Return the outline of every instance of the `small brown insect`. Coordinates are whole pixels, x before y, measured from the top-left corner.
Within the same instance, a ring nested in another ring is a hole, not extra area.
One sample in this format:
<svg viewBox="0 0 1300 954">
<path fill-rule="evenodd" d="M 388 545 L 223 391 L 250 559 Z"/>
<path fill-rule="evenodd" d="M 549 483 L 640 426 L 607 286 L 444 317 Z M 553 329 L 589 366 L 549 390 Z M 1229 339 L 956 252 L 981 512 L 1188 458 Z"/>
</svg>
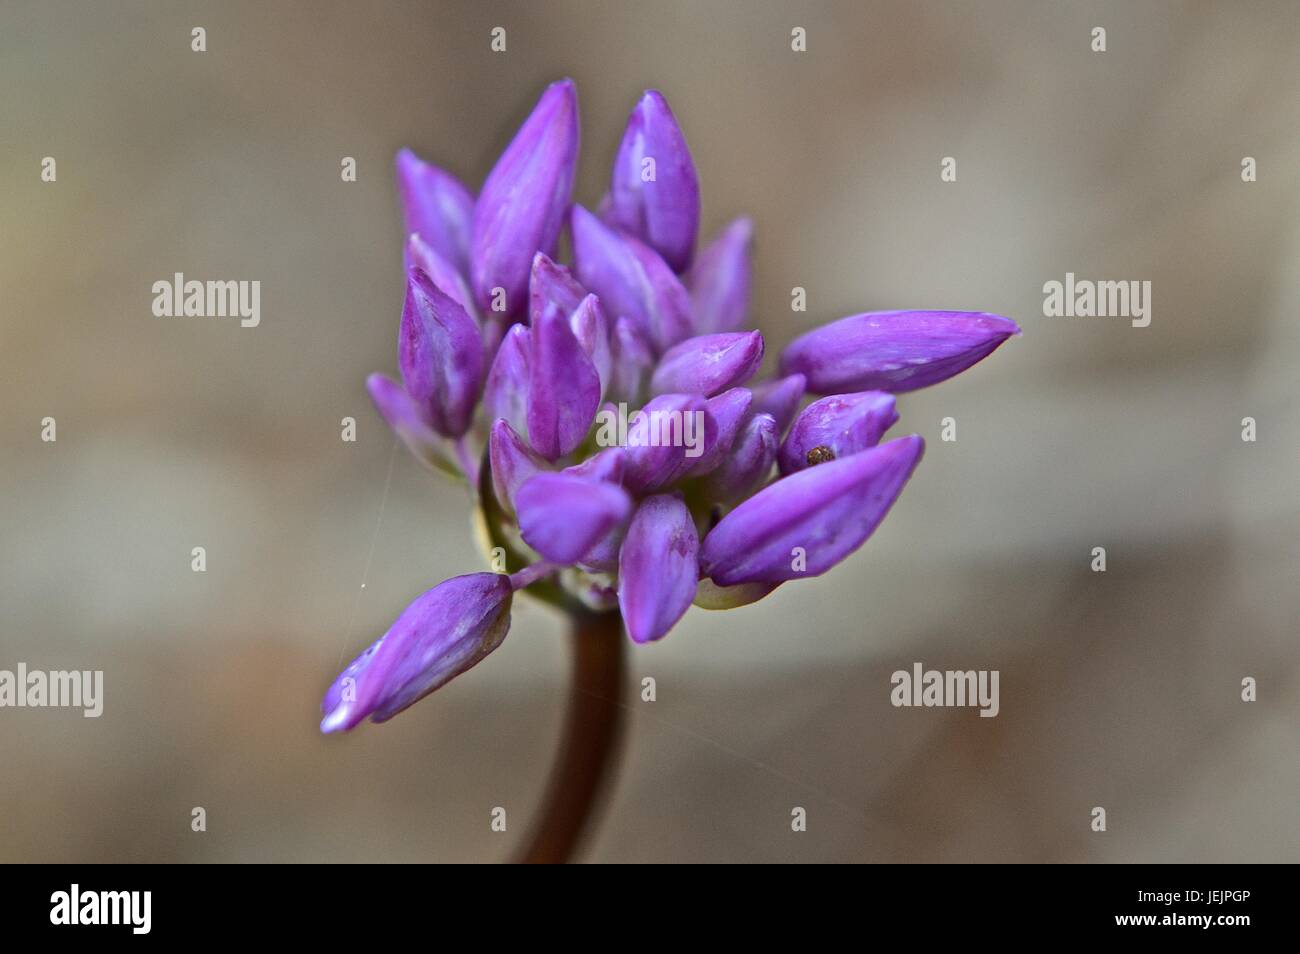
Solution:
<svg viewBox="0 0 1300 954">
<path fill-rule="evenodd" d="M 806 459 L 809 466 L 813 466 L 836 459 L 833 450 L 829 447 L 822 444 L 812 448 L 807 452 Z"/>
</svg>

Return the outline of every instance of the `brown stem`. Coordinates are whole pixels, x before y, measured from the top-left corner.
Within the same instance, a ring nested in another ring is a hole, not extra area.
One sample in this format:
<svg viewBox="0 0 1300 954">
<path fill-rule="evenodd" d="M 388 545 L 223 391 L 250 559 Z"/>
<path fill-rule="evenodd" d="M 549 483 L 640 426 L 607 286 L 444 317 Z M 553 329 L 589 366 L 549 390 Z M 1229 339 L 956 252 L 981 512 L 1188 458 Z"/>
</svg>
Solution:
<svg viewBox="0 0 1300 954">
<path fill-rule="evenodd" d="M 570 860 L 579 844 L 609 768 L 615 760 L 622 723 L 623 707 L 620 700 L 625 665 L 621 615 L 617 612 L 575 614 L 572 621 L 573 664 L 571 689 L 561 747 L 550 777 L 542 805 L 526 849 L 519 860 L 523 863 L 563 863 Z"/>
</svg>

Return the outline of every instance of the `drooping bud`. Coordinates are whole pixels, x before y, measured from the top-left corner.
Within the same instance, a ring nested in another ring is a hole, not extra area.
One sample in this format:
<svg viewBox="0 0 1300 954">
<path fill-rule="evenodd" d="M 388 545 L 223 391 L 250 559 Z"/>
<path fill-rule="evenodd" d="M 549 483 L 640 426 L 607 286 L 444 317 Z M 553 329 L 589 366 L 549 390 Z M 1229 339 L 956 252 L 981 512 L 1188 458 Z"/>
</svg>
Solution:
<svg viewBox="0 0 1300 954">
<path fill-rule="evenodd" d="M 512 590 L 508 576 L 492 573 L 476 573 L 449 579 L 420 596 L 406 608 L 384 635 L 349 665 L 331 685 L 322 702 L 322 733 L 350 730 L 368 716 L 377 722 L 385 721 L 482 660 L 503 641 L 509 628 Z"/>
</svg>

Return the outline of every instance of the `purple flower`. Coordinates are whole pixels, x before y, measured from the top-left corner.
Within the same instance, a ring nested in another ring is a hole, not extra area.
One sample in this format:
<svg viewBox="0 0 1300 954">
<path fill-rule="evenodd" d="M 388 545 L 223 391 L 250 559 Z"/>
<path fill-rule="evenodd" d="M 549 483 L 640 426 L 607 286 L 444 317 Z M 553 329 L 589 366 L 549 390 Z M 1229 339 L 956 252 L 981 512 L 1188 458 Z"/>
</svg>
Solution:
<svg viewBox="0 0 1300 954">
<path fill-rule="evenodd" d="M 894 311 L 857 314 L 818 328 L 795 339 L 782 353 L 780 364 L 781 374 L 804 373 L 809 391 L 822 394 L 870 390 L 882 390 L 900 393 L 935 384 L 959 373 L 986 357 L 1010 336 L 1021 333 L 1014 320 L 988 313 L 925 311 Z"/>
<path fill-rule="evenodd" d="M 615 322 L 610 336 L 611 374 L 608 391 L 613 398 L 635 404 L 639 403 L 644 396 L 650 371 L 654 363 L 654 357 L 649 344 L 633 323 L 625 317 L 620 316 Z"/>
<path fill-rule="evenodd" d="M 694 464 L 689 472 L 693 476 L 703 475 L 711 471 L 728 458 L 742 429 L 746 422 L 753 402 L 752 392 L 742 387 L 736 387 L 715 396 L 706 403 L 705 412 L 716 428 L 716 436 L 707 449 Z"/>
<path fill-rule="evenodd" d="M 351 729 L 368 716 L 377 722 L 385 721 L 459 674 L 471 668 L 501 644 L 508 632 L 513 591 L 509 578 L 502 574 L 475 573 L 449 579 L 418 597 L 374 644 L 353 661 L 332 684 L 323 699 L 321 729 L 325 733 Z"/>
<path fill-rule="evenodd" d="M 477 309 L 471 292 L 462 272 L 431 247 L 425 243 L 419 234 L 412 233 L 408 240 L 406 259 L 409 267 L 417 268 L 423 271 L 437 288 L 455 301 L 471 316 L 477 315 Z"/>
<path fill-rule="evenodd" d="M 754 411 L 770 414 L 774 420 L 778 434 L 784 433 L 795 418 L 806 389 L 806 380 L 801 373 L 761 383 L 753 386 L 754 402 Z"/>
<path fill-rule="evenodd" d="M 448 437 L 459 437 L 468 429 L 479 392 L 483 362 L 483 347 L 478 328 L 462 307 L 436 287 L 422 270 L 414 268 L 408 273 L 408 289 L 400 326 L 399 365 L 406 390 L 422 406 L 433 429 Z"/>
<path fill-rule="evenodd" d="M 662 638 L 690 606 L 696 590 L 699 542 L 691 514 L 685 504 L 674 495 L 662 494 L 644 498 L 633 517 L 620 551 L 618 599 L 628 634 L 635 642 L 642 643 Z"/>
<path fill-rule="evenodd" d="M 630 516 L 633 504 L 629 494 L 618 484 L 589 479 L 572 473 L 541 473 L 525 482 L 515 496 L 522 538 L 547 560 L 563 564 L 575 563 L 607 534 Z"/>
<path fill-rule="evenodd" d="M 737 331 L 745 326 L 749 311 L 751 278 L 750 253 L 753 228 L 751 220 L 742 217 L 729 224 L 699 256 L 688 278 L 696 333 L 702 334 Z"/>
<path fill-rule="evenodd" d="M 752 582 L 777 582 L 820 575 L 859 547 L 879 525 L 910 476 L 923 451 L 924 442 L 918 435 L 911 435 L 880 446 L 796 472 L 768 486 L 732 510 L 705 536 L 700 555 L 701 570 L 717 583 L 726 586 Z"/>
<path fill-rule="evenodd" d="M 535 450 L 550 461 L 570 453 L 581 443 L 591 425 L 600 400 L 600 380 L 597 370 L 574 334 L 567 317 L 552 305 L 545 308 L 532 328 L 532 351 L 530 360 L 527 416 L 529 441 Z"/>
<path fill-rule="evenodd" d="M 812 402 L 796 419 L 780 450 L 778 461 L 782 475 L 786 475 L 815 464 L 843 457 L 877 445 L 883 435 L 898 419 L 893 396 L 885 392 L 869 391 L 855 394 L 835 395 Z"/>
<path fill-rule="evenodd" d="M 492 426 L 489 438 L 489 458 L 494 492 L 505 513 L 514 514 L 516 493 L 523 484 L 535 475 L 548 471 L 547 461 L 531 449 L 507 420 L 498 418 Z"/>
<path fill-rule="evenodd" d="M 687 475 L 698 461 L 708 456 L 711 444 L 716 441 L 717 425 L 708 413 L 706 400 L 701 396 L 686 394 L 667 394 L 651 399 L 629 422 L 626 448 L 624 454 L 624 484 L 636 494 L 650 493 L 673 484 Z"/>
<path fill-rule="evenodd" d="M 748 418 L 735 438 L 732 448 L 719 465 L 709 473 L 702 488 L 708 500 L 718 503 L 729 503 L 745 496 L 764 481 L 770 473 L 777 454 L 780 440 L 778 426 L 770 414 L 758 413 Z"/>
<path fill-rule="evenodd" d="M 531 328 L 514 324 L 506 333 L 498 349 L 488 373 L 484 389 L 483 402 L 487 420 L 505 419 L 518 433 L 527 434 L 528 392 L 531 377 L 530 366 L 532 347 Z"/>
<path fill-rule="evenodd" d="M 676 392 L 712 395 L 745 382 L 754 374 L 763 358 L 764 342 L 760 332 L 747 332 L 706 335 L 690 338 L 669 349 L 662 357 L 652 377 L 651 386 L 656 393 Z"/>
<path fill-rule="evenodd" d="M 504 291 L 506 315 L 517 316 L 525 312 L 530 269 L 536 252 L 553 253 L 571 195 L 579 148 L 578 106 L 576 92 L 570 79 L 549 86 L 485 181 L 474 212 L 470 265 L 472 285 L 482 310 L 491 310 L 497 287 Z"/>
<path fill-rule="evenodd" d="M 571 314 L 589 293 L 573 276 L 569 269 L 554 262 L 548 255 L 540 251 L 534 256 L 529 284 L 529 319 L 534 322 L 547 305 L 555 305 L 565 314 Z"/>
<path fill-rule="evenodd" d="M 690 335 L 692 327 L 690 298 L 685 288 L 666 262 L 652 249 L 630 236 L 614 231 L 581 206 L 575 205 L 571 213 L 571 228 L 577 277 L 582 285 L 598 295 L 610 313 L 627 317 L 655 350 L 661 353 Z"/>
<path fill-rule="evenodd" d="M 384 720 L 482 659 L 506 635 L 513 592 L 526 591 L 569 609 L 618 610 L 634 643 L 663 639 L 693 602 L 707 609 L 736 608 L 766 597 L 785 582 L 824 573 L 865 543 L 897 499 L 924 451 L 919 435 L 879 443 L 898 418 L 894 395 L 948 378 L 980 360 L 1020 329 L 1009 319 L 983 313 L 904 311 L 854 315 L 798 337 L 781 355 L 779 376 L 754 382 L 765 352 L 763 335 L 749 327 L 751 221 L 737 218 L 695 256 L 699 214 L 698 179 L 681 130 L 660 94 L 647 92 L 629 118 L 599 217 L 569 202 L 578 149 L 577 102 L 571 82 L 550 86 L 486 180 L 477 201 L 454 178 L 404 151 L 398 158 L 398 181 L 407 228 L 408 282 L 400 326 L 398 363 L 403 383 L 372 374 L 366 385 L 380 414 L 421 462 L 466 477 L 495 570 L 503 553 L 512 573 L 476 573 L 449 580 L 417 599 L 374 646 L 349 666 L 325 695 L 323 731 L 347 730 L 368 716 Z M 563 222 L 569 222 L 573 263 L 552 259 Z"/>
<path fill-rule="evenodd" d="M 384 375 L 376 373 L 367 377 L 367 389 L 379 413 L 417 459 L 434 468 L 457 474 L 456 466 L 443 438 L 433 430 L 427 410 L 409 394 L 401 385 Z"/>
<path fill-rule="evenodd" d="M 635 236 L 658 253 L 673 270 L 680 273 L 691 264 L 698 229 L 700 202 L 698 179 L 685 139 L 667 102 L 657 90 L 646 92 L 631 114 L 613 166 L 607 216 L 611 224 Z"/>
<path fill-rule="evenodd" d="M 475 202 L 468 189 L 453 175 L 416 157 L 409 149 L 401 149 L 396 158 L 396 177 L 407 236 L 417 235 L 422 243 L 463 276 L 468 271 L 470 239 Z"/>
</svg>

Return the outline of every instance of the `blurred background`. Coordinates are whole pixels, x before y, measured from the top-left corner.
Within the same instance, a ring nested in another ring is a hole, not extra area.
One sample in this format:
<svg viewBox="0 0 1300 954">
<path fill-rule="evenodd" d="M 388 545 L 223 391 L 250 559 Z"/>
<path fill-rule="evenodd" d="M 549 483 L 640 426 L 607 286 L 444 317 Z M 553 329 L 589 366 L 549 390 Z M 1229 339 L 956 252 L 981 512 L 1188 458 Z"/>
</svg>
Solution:
<svg viewBox="0 0 1300 954">
<path fill-rule="evenodd" d="M 367 372 L 393 372 L 404 279 L 391 158 L 404 144 L 477 186 L 546 83 L 568 74 L 578 82 L 584 136 L 577 200 L 597 202 L 627 113 L 644 87 L 663 89 L 688 137 L 703 183 L 705 236 L 741 212 L 756 221 L 755 316 L 770 352 L 810 326 L 862 310 L 914 307 L 989 310 L 1017 318 L 1025 334 L 955 381 L 901 398 L 898 433 L 921 432 L 930 450 L 897 507 L 866 547 L 828 575 L 727 614 L 692 610 L 664 642 L 631 651 L 623 763 L 583 859 L 606 861 L 1300 861 L 1300 576 L 1296 368 L 1300 363 L 1300 23 L 1292 3 L 816 2 L 545 3 L 6 3 L 0 13 L 0 289 L 0 669 L 103 669 L 106 700 L 99 720 L 72 710 L 0 709 L 0 861 L 493 861 L 520 848 L 556 745 L 567 691 L 568 649 L 560 619 L 521 600 L 506 644 L 482 665 L 390 723 L 324 739 L 316 730 L 322 690 L 419 593 L 444 577 L 481 569 L 462 489 L 429 475 L 394 442 L 363 391 Z M 1001 670 L 1001 713 L 890 707 L 889 675 L 912 667 Z M 262 281 L 261 323 L 152 317 L 152 284 L 173 276 Z M 1043 284 L 1065 276 L 1152 281 L 1153 322 L 1042 317 Z M 790 312 L 791 287 L 808 289 L 808 313 Z M 958 159 L 958 181 L 940 182 L 941 157 Z M 655 677 L 658 701 L 641 703 L 636 685 Z M 792 27 L 807 29 L 807 53 L 790 52 Z M 40 181 L 42 157 L 57 158 L 57 183 Z M 1107 548 L 1107 572 L 1090 572 L 1092 547 Z M 341 157 L 357 159 L 358 181 L 340 181 Z M 340 441 L 342 417 L 358 419 L 357 442 Z M 507 28 L 507 53 L 488 48 L 494 26 Z M 1107 808 L 1107 832 L 1090 831 L 1092 807 Z M 1241 181 L 1242 157 L 1256 157 L 1258 182 Z M 1090 50 L 1092 27 L 1107 28 L 1107 52 Z M 206 547 L 207 572 L 191 572 L 192 547 Z M 495 806 L 508 810 L 506 833 L 488 829 Z M 807 832 L 791 832 L 792 807 L 807 809 Z M 1245 676 L 1258 679 L 1258 702 L 1240 700 Z M 189 49 L 194 26 L 207 30 L 207 53 Z M 957 442 L 938 440 L 946 416 L 957 419 Z M 57 419 L 57 443 L 40 441 L 45 416 Z M 190 831 L 193 807 L 206 808 L 207 832 Z M 1257 419 L 1258 441 L 1240 439 L 1245 416 Z"/>
</svg>

